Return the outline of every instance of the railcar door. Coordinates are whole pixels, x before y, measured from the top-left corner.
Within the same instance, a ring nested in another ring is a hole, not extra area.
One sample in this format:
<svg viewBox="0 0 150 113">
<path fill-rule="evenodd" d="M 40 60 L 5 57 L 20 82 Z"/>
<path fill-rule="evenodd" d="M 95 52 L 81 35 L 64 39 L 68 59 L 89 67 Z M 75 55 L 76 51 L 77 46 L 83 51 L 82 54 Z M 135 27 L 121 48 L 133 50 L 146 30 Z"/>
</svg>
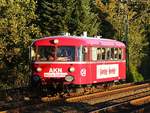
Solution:
<svg viewBox="0 0 150 113">
<path fill-rule="evenodd" d="M 76 60 L 78 64 L 77 64 L 76 68 L 77 66 L 77 71 L 78 73 L 76 77 L 75 84 L 91 84 L 92 82 L 91 70 L 91 66 L 89 60 L 89 48 L 84 46 L 79 46 L 81 47 L 77 47 L 77 56 Z"/>
</svg>

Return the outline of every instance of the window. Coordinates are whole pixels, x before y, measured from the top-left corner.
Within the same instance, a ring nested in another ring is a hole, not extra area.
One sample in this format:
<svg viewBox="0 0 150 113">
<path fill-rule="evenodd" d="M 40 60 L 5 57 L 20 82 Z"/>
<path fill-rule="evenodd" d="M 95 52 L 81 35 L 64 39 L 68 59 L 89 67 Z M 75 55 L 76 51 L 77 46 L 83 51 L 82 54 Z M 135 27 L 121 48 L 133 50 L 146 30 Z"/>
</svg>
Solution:
<svg viewBox="0 0 150 113">
<path fill-rule="evenodd" d="M 92 60 L 95 61 L 97 60 L 97 48 L 96 47 L 92 47 Z"/>
<path fill-rule="evenodd" d="M 114 60 L 114 48 L 111 48 L 111 60 Z"/>
<path fill-rule="evenodd" d="M 44 61 L 51 60 L 49 59 L 54 60 L 55 56 L 55 54 L 56 48 L 53 46 L 40 46 L 39 45 L 38 50 L 37 60 Z"/>
<path fill-rule="evenodd" d="M 106 59 L 109 60 L 111 59 L 111 49 L 110 48 L 106 48 L 106 54 L 107 52 L 106 57 Z"/>
<path fill-rule="evenodd" d="M 123 53 L 121 48 L 119 48 L 118 51 L 119 59 L 122 60 L 122 53 Z"/>
<path fill-rule="evenodd" d="M 57 48 L 57 60 L 60 61 L 74 61 L 75 59 L 75 47 L 73 46 L 61 46 Z"/>
<path fill-rule="evenodd" d="M 99 48 L 93 47 L 92 48 L 92 61 L 108 60 L 113 60 L 111 61 L 116 60 L 122 60 L 122 55 L 123 51 L 122 48 L 103 48 L 97 47 Z"/>
<path fill-rule="evenodd" d="M 86 47 L 81 46 L 79 47 L 78 48 L 78 56 L 77 54 L 78 58 L 78 61 L 86 61 L 88 58 L 88 48 Z"/>
<path fill-rule="evenodd" d="M 114 59 L 117 60 L 122 60 L 123 51 L 122 48 L 114 48 Z"/>
<path fill-rule="evenodd" d="M 118 48 L 114 48 L 114 60 L 117 60 L 118 58 Z"/>
<path fill-rule="evenodd" d="M 33 57 L 32 59 L 38 60 L 41 61 L 74 61 L 75 59 L 75 47 L 71 46 L 61 46 L 57 48 L 58 47 L 52 46 L 38 46 L 37 48 L 31 49 L 31 57 Z"/>
<path fill-rule="evenodd" d="M 102 48 L 102 60 L 105 60 L 106 59 L 105 55 L 106 57 L 106 49 L 104 48 Z"/>
<path fill-rule="evenodd" d="M 101 48 L 97 48 L 97 60 L 101 60 L 102 58 L 102 49 Z"/>
</svg>

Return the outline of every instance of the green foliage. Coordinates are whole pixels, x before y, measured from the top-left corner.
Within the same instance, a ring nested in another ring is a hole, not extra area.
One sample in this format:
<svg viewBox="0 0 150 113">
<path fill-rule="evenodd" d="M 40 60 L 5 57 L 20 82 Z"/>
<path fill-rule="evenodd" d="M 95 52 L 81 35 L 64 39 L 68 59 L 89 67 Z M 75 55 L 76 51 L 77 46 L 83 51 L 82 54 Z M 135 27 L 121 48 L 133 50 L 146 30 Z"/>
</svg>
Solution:
<svg viewBox="0 0 150 113">
<path fill-rule="evenodd" d="M 56 35 L 60 34 L 64 32 L 68 32 L 75 35 L 80 35 L 84 32 L 82 31 L 87 31 L 89 35 L 97 34 L 99 24 L 97 20 L 97 16 L 93 13 L 91 11 L 89 0 L 76 0 L 78 1 L 70 0 L 65 0 L 51 1 L 43 0 L 38 3 L 39 8 L 38 6 L 39 20 L 40 26 L 44 35 Z"/>
<path fill-rule="evenodd" d="M 128 45 L 129 53 L 129 60 L 130 64 L 134 64 L 135 65 L 140 66 L 141 64 L 142 59 L 147 56 L 147 52 L 145 51 L 145 47 L 146 48 L 148 47 L 148 43 L 144 36 L 143 34 L 142 36 L 142 32 L 141 34 L 139 29 L 137 29 L 136 25 L 137 27 L 138 23 L 137 20 L 134 24 L 133 22 L 132 25 L 130 25 L 129 37 L 128 41 L 129 39 L 129 47 Z"/>
<path fill-rule="evenodd" d="M 65 7 L 63 6 L 64 4 L 63 5 L 64 1 L 63 0 L 53 1 L 42 0 L 38 2 L 38 9 L 37 11 L 39 15 L 39 21 L 38 23 L 41 29 L 43 34 L 46 35 L 57 35 L 62 33 L 64 29 L 64 25 L 65 21 L 64 19 L 65 13 Z"/>
<path fill-rule="evenodd" d="M 39 30 L 34 23 L 35 19 L 36 19 L 36 15 L 34 14 L 35 10 L 35 4 L 34 0 L 21 0 L 23 1 L 17 0 L 2 0 L 1 4 L 0 5 L 1 14 L 0 23 L 1 28 L 0 29 L 0 37 L 1 35 L 0 42 L 0 53 L 1 57 L 0 62 L 0 72 L 1 82 L 4 82 L 5 78 L 7 80 L 6 82 L 11 86 L 19 86 L 16 84 L 15 83 L 21 80 L 19 76 L 27 75 L 28 68 L 24 68 L 28 66 L 28 47 L 30 44 L 31 40 L 31 36 L 35 36 L 38 34 Z M 23 71 L 19 69 L 21 64 L 23 65 L 20 67 L 24 69 L 24 72 L 21 72 Z"/>
<path fill-rule="evenodd" d="M 148 42 L 146 43 L 149 43 L 149 45 L 144 47 L 143 49 L 142 47 L 142 51 L 146 54 L 143 55 L 146 57 L 141 58 L 141 61 L 139 61 L 143 64 L 139 66 L 140 71 L 145 79 L 150 79 L 150 75 L 149 77 L 150 71 L 149 69 L 150 65 L 150 50 L 149 52 L 150 48 L 150 17 L 149 19 L 150 15 L 150 1 L 148 0 L 146 1 L 137 1 L 133 4 L 134 8 L 134 12 L 135 11 L 137 12 L 133 19 L 130 21 L 132 22 L 136 23 L 135 22 L 138 24 L 137 30 L 138 29 L 137 33 L 138 32 L 140 33 L 142 37 L 141 39 L 145 38 L 144 39 Z"/>
<path fill-rule="evenodd" d="M 76 0 L 78 1 L 74 1 L 73 5 L 73 9 L 71 13 L 71 17 L 69 21 L 69 25 L 71 29 L 69 29 L 69 32 L 76 35 L 80 35 L 84 32 L 82 31 L 87 31 L 89 36 L 90 34 L 91 36 L 95 34 L 97 34 L 99 25 L 98 18 L 92 11 L 91 13 L 90 2 L 89 0 Z"/>
<path fill-rule="evenodd" d="M 100 14 L 99 16 L 102 21 L 101 26 L 101 33 L 102 37 L 108 38 L 112 38 L 119 39 L 120 36 L 121 36 L 120 34 L 124 32 L 122 31 L 121 31 L 123 27 L 123 21 L 120 20 L 124 18 L 124 16 L 123 15 L 119 15 L 117 12 L 119 11 L 119 7 L 118 2 L 117 2 L 113 0 L 111 0 L 107 1 L 107 3 L 106 5 L 103 1 L 99 0 L 96 0 L 97 6 L 98 6 L 100 10 Z M 119 36 L 117 36 L 118 34 Z"/>
<path fill-rule="evenodd" d="M 130 70 L 130 76 L 127 77 L 129 77 L 128 80 L 128 81 L 133 82 L 131 81 L 137 82 L 145 80 L 144 79 L 142 75 L 138 72 L 136 65 L 132 65 L 131 63 L 130 68 L 131 72 Z"/>
</svg>

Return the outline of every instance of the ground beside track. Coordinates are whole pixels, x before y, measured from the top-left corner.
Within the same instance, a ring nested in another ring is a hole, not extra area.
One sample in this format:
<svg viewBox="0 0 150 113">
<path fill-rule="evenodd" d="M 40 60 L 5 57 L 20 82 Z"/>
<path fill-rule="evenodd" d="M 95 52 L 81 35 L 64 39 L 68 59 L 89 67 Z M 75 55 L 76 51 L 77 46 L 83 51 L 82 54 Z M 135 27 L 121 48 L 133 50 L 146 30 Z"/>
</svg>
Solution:
<svg viewBox="0 0 150 113">
<path fill-rule="evenodd" d="M 139 111 L 135 113 L 138 113 L 140 110 L 140 113 L 148 113 L 149 110 L 150 112 L 150 84 L 148 83 L 144 84 L 146 85 L 141 85 L 137 84 L 137 85 L 133 87 L 131 86 L 121 89 L 117 89 L 113 91 L 107 91 L 102 93 L 102 92 L 94 94 L 88 95 L 89 96 L 84 95 L 82 96 L 69 99 L 65 99 L 55 103 L 56 102 L 49 102 L 36 104 L 38 103 L 36 103 L 32 105 L 24 106 L 13 109 L 3 111 L 3 113 L 63 113 L 61 112 L 67 113 L 71 113 L 69 112 L 76 113 L 82 113 L 91 112 L 96 113 L 101 111 L 102 113 L 110 113 L 115 113 L 112 111 L 121 110 L 120 108 L 122 108 L 122 110 L 126 110 L 131 107 L 134 109 Z M 134 113 L 131 108 L 130 112 L 131 112 Z M 122 93 L 125 91 L 126 91 L 126 93 Z M 108 105 L 109 106 L 104 106 L 104 105 Z M 129 112 L 125 112 L 128 113 L 130 113 Z M 127 92 L 129 91 L 130 93 Z M 144 92 L 143 94 L 141 93 Z M 140 95 L 142 94 L 143 96 Z M 92 101 L 92 105 L 91 103 Z"/>
</svg>

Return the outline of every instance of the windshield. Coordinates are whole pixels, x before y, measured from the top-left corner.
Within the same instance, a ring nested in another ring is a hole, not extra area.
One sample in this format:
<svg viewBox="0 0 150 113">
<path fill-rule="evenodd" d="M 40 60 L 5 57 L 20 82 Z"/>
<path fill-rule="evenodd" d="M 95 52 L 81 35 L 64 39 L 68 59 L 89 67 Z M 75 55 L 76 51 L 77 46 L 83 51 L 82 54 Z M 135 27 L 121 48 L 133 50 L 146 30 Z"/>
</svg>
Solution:
<svg viewBox="0 0 150 113">
<path fill-rule="evenodd" d="M 35 49 L 34 47 L 31 52 L 32 58 L 32 60 L 47 61 L 74 61 L 75 59 L 75 47 L 73 46 L 61 46 L 57 47 L 53 46 L 40 46 Z"/>
</svg>

